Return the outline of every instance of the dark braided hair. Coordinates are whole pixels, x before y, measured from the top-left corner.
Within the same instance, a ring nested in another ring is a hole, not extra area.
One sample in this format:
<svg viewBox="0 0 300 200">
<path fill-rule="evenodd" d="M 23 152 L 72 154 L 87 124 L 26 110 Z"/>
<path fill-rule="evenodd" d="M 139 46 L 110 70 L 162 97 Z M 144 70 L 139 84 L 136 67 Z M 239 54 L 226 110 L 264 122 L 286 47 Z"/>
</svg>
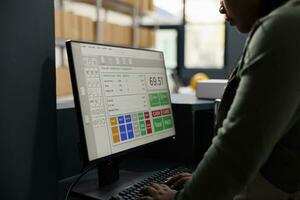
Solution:
<svg viewBox="0 0 300 200">
<path fill-rule="evenodd" d="M 261 12 L 261 16 L 265 16 L 275 9 L 279 7 L 288 1 L 289 0 L 262 0 Z"/>
</svg>

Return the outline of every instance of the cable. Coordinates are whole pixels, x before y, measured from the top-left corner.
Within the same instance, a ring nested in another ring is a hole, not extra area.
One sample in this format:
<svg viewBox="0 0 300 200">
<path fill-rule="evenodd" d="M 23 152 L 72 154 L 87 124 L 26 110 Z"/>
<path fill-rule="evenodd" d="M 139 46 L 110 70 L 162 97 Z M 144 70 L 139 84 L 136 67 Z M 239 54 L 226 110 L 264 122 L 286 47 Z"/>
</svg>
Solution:
<svg viewBox="0 0 300 200">
<path fill-rule="evenodd" d="M 93 164 L 95 165 L 88 166 L 76 179 L 69 187 L 65 197 L 65 200 L 69 200 L 70 196 L 70 194 L 73 189 L 83 176 L 91 170 L 97 166 L 97 164 Z"/>
</svg>

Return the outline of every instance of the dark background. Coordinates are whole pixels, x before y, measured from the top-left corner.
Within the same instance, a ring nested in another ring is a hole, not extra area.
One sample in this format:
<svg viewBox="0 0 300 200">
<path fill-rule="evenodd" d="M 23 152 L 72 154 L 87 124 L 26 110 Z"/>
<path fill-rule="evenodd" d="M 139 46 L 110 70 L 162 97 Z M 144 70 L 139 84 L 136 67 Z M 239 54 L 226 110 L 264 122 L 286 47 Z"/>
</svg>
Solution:
<svg viewBox="0 0 300 200">
<path fill-rule="evenodd" d="M 57 180 L 56 173 L 57 169 L 56 134 L 56 105 L 55 82 L 55 63 L 54 40 L 54 0 L 44 0 L 40 1 L 32 0 L 14 0 L 10 1 L 1 1 L 0 12 L 0 24 L 1 28 L 0 35 L 0 96 L 0 200 L 53 200 L 57 198 Z"/>
</svg>

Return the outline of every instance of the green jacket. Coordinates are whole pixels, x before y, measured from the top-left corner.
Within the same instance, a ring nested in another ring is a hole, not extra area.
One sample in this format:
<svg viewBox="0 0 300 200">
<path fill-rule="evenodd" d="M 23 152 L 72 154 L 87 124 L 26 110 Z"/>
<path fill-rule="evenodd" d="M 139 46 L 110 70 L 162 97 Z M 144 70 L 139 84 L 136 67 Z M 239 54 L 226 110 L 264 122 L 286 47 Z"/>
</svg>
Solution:
<svg viewBox="0 0 300 200">
<path fill-rule="evenodd" d="M 198 166 L 191 181 L 186 184 L 183 190 L 178 192 L 175 199 L 182 200 L 202 200 L 231 200 L 248 185 L 260 173 L 274 185 L 287 192 L 294 192 L 300 189 L 300 3 L 299 1 L 292 3 L 290 2 L 274 11 L 266 17 L 260 19 L 253 29 L 246 44 L 243 55 L 226 88 L 220 107 L 220 111 L 217 119 L 219 128 L 217 136 L 213 139 L 213 143 Z"/>
</svg>

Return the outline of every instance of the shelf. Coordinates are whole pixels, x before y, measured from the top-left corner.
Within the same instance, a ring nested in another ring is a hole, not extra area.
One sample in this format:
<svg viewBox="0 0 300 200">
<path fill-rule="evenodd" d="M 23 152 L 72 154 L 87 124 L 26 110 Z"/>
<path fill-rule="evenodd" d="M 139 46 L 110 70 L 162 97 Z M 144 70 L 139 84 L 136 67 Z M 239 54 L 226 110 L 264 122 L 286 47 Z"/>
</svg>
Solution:
<svg viewBox="0 0 300 200">
<path fill-rule="evenodd" d="M 70 108 L 74 108 L 75 107 L 74 102 L 73 95 L 69 95 L 71 96 L 63 96 L 57 97 L 57 110 Z"/>
<path fill-rule="evenodd" d="M 136 8 L 138 8 L 133 5 L 128 4 L 118 0 L 102 0 L 102 4 L 101 6 L 105 9 L 114 11 L 122 13 L 127 15 L 131 15 L 132 16 L 134 12 L 135 7 Z M 96 6 L 97 2 L 97 0 L 72 0 L 74 1 L 88 4 Z M 145 12 L 140 13 L 140 16 L 148 15 L 150 14 L 150 10 L 149 12 L 143 11 Z"/>
<path fill-rule="evenodd" d="M 55 40 L 55 45 L 59 47 L 65 47 L 65 43 L 66 41 L 62 39 L 58 40 Z"/>
<path fill-rule="evenodd" d="M 122 13 L 128 15 L 133 15 L 133 11 L 134 7 L 128 4 L 126 4 L 122 2 L 115 0 L 108 0 L 110 1 L 104 0 L 106 1 L 102 1 L 102 7 L 108 10 L 110 10 Z"/>
</svg>

